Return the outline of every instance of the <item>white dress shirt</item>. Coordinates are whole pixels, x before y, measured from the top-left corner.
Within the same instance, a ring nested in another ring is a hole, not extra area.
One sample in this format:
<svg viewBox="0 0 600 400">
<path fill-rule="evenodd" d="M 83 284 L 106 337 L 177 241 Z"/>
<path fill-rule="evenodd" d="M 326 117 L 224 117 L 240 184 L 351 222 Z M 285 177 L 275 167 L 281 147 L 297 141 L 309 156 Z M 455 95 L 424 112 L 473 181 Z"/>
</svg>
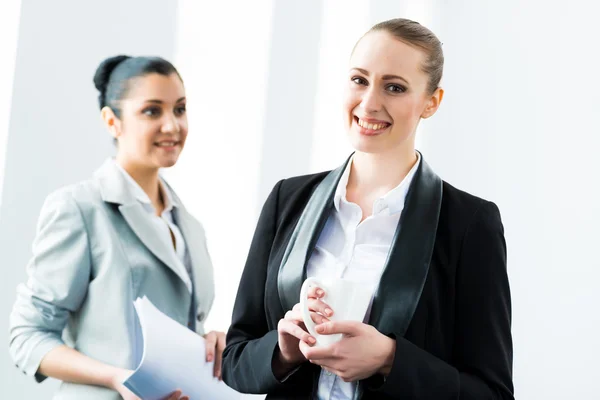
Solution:
<svg viewBox="0 0 600 400">
<path fill-rule="evenodd" d="M 408 190 L 420 162 L 420 156 L 417 151 L 417 161 L 402 182 L 396 187 L 374 202 L 372 214 L 362 222 L 362 210 L 357 204 L 349 202 L 346 198 L 346 192 L 351 166 L 350 161 L 338 184 L 334 198 L 334 209 L 327 221 L 307 265 L 307 277 L 314 277 L 324 281 L 342 278 L 348 280 L 361 282 L 373 288 L 373 296 L 379 283 L 398 224 Z M 356 382 L 345 382 L 332 373 L 322 370 L 319 380 L 317 398 L 321 400 L 350 400 L 355 398 Z M 363 321 L 369 320 L 371 306 L 370 305 Z"/>
</svg>

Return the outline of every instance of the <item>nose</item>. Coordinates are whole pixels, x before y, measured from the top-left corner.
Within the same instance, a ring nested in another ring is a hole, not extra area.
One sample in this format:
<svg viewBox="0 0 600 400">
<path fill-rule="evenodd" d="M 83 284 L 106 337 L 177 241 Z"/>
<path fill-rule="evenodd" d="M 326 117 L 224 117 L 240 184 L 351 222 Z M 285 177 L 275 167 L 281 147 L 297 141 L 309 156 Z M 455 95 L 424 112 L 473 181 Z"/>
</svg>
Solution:
<svg viewBox="0 0 600 400">
<path fill-rule="evenodd" d="M 368 113 L 376 113 L 382 109 L 382 102 L 381 95 L 377 89 L 373 86 L 367 88 L 363 93 L 360 104 L 364 111 Z"/>
<path fill-rule="evenodd" d="M 162 125 L 161 131 L 164 133 L 175 133 L 175 134 L 180 132 L 180 126 L 178 118 L 173 114 L 171 113 L 169 114 L 165 114 L 165 118 Z"/>
</svg>

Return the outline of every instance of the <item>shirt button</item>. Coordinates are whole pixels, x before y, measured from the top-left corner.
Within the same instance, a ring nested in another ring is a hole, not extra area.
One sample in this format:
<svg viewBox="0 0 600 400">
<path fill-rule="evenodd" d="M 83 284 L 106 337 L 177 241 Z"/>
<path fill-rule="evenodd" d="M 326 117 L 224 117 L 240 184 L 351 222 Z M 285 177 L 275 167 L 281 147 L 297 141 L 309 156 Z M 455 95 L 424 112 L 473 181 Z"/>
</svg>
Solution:
<svg viewBox="0 0 600 400">
<path fill-rule="evenodd" d="M 326 375 L 328 376 L 332 376 L 333 375 L 330 371 L 326 371 Z"/>
<path fill-rule="evenodd" d="M 197 320 L 200 321 L 202 321 L 204 319 L 205 315 L 203 312 L 200 312 L 197 316 Z"/>
</svg>

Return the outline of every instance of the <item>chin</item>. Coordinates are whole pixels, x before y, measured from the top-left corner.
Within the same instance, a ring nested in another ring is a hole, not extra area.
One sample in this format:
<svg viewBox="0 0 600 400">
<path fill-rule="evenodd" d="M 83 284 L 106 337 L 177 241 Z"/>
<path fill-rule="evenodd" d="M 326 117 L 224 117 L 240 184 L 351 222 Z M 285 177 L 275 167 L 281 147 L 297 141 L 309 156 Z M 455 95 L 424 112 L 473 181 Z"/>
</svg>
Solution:
<svg viewBox="0 0 600 400">
<path fill-rule="evenodd" d="M 363 153 L 367 153 L 374 154 L 381 153 L 385 151 L 385 143 L 377 138 L 373 138 L 365 137 L 357 133 L 353 133 L 350 138 L 350 142 L 355 151 Z"/>
<path fill-rule="evenodd" d="M 172 167 L 177 163 L 178 159 L 179 158 L 164 158 L 160 160 L 159 160 L 157 164 L 158 164 L 159 168 L 168 168 Z"/>
</svg>

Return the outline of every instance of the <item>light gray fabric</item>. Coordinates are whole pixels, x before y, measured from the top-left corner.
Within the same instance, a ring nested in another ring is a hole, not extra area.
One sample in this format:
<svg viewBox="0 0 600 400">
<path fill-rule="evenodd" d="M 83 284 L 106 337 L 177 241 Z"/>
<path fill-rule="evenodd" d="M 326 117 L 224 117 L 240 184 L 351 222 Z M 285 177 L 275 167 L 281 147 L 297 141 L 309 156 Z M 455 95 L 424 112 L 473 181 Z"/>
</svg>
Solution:
<svg viewBox="0 0 600 400">
<path fill-rule="evenodd" d="M 46 352 L 65 342 L 84 354 L 108 364 L 133 369 L 141 357 L 140 344 L 133 341 L 139 326 L 132 303 L 137 297 L 146 296 L 163 312 L 183 325 L 188 325 L 191 300 L 188 274 L 174 259 L 176 254 L 150 232 L 146 212 L 128 189 L 123 176 L 109 159 L 96 173 L 93 179 L 61 189 L 48 196 L 41 211 L 31 259 L 27 267 L 28 282 L 17 287 L 17 298 L 10 317 L 10 353 L 19 368 L 39 381 L 46 378 L 35 373 Z M 196 330 L 200 335 L 204 333 L 203 323 L 211 307 L 214 296 L 213 273 L 203 228 L 199 222 L 181 206 L 176 209 L 177 223 L 185 239 L 191 260 L 197 319 Z M 63 383 L 53 399 L 91 399 L 98 400 L 121 399 L 117 393 L 103 388 Z"/>
</svg>

